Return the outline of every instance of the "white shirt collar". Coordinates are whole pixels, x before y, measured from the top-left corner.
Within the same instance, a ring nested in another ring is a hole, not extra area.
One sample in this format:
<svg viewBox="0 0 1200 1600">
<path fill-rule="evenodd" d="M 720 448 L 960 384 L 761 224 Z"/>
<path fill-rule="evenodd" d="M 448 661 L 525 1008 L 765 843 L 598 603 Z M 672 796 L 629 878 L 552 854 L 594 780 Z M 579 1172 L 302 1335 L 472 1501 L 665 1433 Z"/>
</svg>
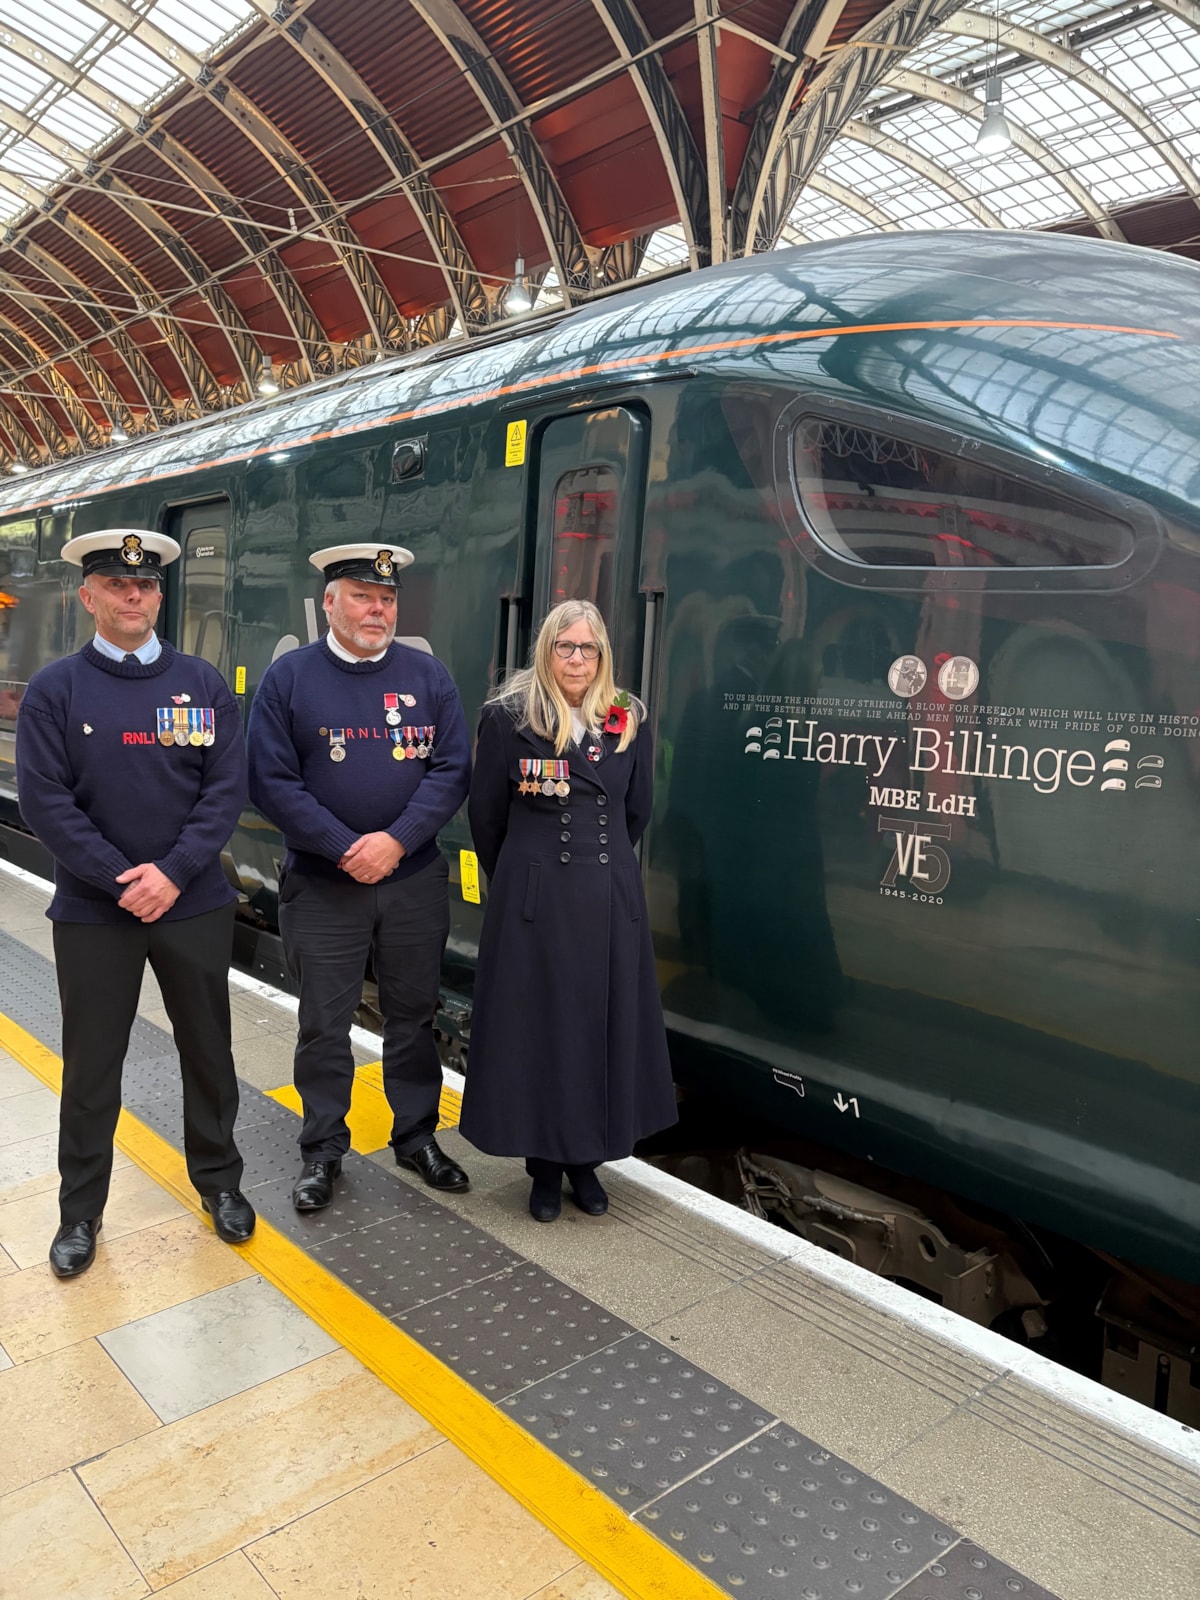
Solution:
<svg viewBox="0 0 1200 1600">
<path fill-rule="evenodd" d="M 381 660 L 387 653 L 389 646 L 377 653 L 364 656 L 356 655 L 343 647 L 330 628 L 325 634 L 325 641 L 330 651 L 336 656 L 348 662 L 355 663 Z"/>
<path fill-rule="evenodd" d="M 127 652 L 109 641 L 97 632 L 92 642 L 95 649 L 103 655 L 118 662 L 123 662 L 127 653 L 133 653 L 141 664 L 149 665 L 159 658 L 162 649 L 161 640 L 154 632 L 142 647 L 133 652 Z"/>
</svg>

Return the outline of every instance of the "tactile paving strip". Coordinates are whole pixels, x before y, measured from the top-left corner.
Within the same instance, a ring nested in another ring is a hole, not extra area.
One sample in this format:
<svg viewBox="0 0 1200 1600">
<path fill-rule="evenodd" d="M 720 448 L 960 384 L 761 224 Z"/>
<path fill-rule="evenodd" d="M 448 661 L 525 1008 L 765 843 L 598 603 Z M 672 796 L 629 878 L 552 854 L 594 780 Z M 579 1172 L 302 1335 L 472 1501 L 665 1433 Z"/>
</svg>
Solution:
<svg viewBox="0 0 1200 1600">
<path fill-rule="evenodd" d="M 646 1335 L 637 1335 L 502 1402 L 530 1433 L 628 1508 L 643 1506 L 773 1422 L 773 1415 Z"/>
<path fill-rule="evenodd" d="M 495 1239 L 461 1219 L 447 1209 L 414 1192 L 411 1210 L 351 1235 L 310 1243 L 310 1253 L 389 1318 L 517 1264 L 521 1259 Z"/>
<path fill-rule="evenodd" d="M 895 1600 L 1056 1600 L 1050 1592 L 986 1553 L 970 1541 L 962 1540 L 928 1567 L 896 1594 Z"/>
<path fill-rule="evenodd" d="M 308 1249 L 315 1243 L 353 1234 L 387 1219 L 412 1211 L 418 1204 L 429 1204 L 407 1184 L 361 1157 L 344 1157 L 341 1177 L 335 1183 L 333 1204 L 316 1212 L 298 1213 L 291 1204 L 291 1189 L 301 1169 L 301 1157 L 294 1143 L 300 1120 L 292 1114 L 294 1156 L 290 1175 L 254 1186 L 253 1203 L 281 1232 Z"/>
<path fill-rule="evenodd" d="M 514 1393 L 630 1336 L 635 1330 L 612 1313 L 583 1297 L 533 1263 L 523 1263 L 464 1290 L 457 1290 L 395 1319 L 409 1335 L 485 1394 L 497 1400 Z"/>
<path fill-rule="evenodd" d="M 778 1424 L 640 1512 L 638 1516 L 729 1593 L 755 1600 L 888 1600 L 933 1559 L 941 1559 L 959 1535 L 785 1425 Z"/>
</svg>

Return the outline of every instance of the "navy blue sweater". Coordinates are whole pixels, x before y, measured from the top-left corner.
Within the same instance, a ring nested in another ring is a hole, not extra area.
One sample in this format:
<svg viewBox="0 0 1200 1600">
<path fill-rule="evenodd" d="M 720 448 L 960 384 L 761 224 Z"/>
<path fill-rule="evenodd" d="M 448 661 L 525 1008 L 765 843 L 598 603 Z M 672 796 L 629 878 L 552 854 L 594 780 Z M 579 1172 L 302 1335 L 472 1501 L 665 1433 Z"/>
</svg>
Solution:
<svg viewBox="0 0 1200 1600">
<path fill-rule="evenodd" d="M 162 920 L 177 920 L 206 913 L 236 898 L 219 858 L 237 823 L 246 798 L 246 761 L 238 706 L 218 671 L 202 659 L 179 653 L 165 640 L 159 657 L 150 664 L 116 662 L 89 645 L 35 673 L 25 693 L 17 718 L 16 759 L 19 803 L 24 820 L 55 858 L 56 891 L 47 914 L 53 920 L 90 923 L 126 923 L 138 920 L 116 904 L 126 889 L 115 878 L 132 866 L 152 861 L 182 892 Z M 158 735 L 164 725 L 201 735 L 199 742 L 164 745 Z"/>
<path fill-rule="evenodd" d="M 255 695 L 248 728 L 251 797 L 257 808 L 280 828 L 288 849 L 288 870 L 352 882 L 336 864 L 358 838 L 370 832 L 389 832 L 406 851 L 393 876 L 402 877 L 421 870 L 437 857 L 436 833 L 464 803 L 470 782 L 470 742 L 461 702 L 448 670 L 434 657 L 394 642 L 380 660 L 345 661 L 333 654 L 323 640 L 285 654 L 268 668 Z M 435 728 L 430 755 L 393 758 L 394 748 L 417 748 L 417 739 L 404 733 L 405 728 Z M 345 751 L 342 760 L 332 759 L 333 750 Z M 388 725 L 389 708 L 400 721 Z"/>
</svg>

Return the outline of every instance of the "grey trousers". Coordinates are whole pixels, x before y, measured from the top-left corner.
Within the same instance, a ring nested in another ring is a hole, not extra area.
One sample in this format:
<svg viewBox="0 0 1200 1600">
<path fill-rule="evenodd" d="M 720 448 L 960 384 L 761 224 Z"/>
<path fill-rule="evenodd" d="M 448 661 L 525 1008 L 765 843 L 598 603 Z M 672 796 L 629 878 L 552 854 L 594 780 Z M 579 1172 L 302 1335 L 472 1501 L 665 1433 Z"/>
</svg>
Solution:
<svg viewBox="0 0 1200 1600">
<path fill-rule="evenodd" d="M 392 1147 L 405 1156 L 428 1142 L 436 1129 L 442 1077 L 433 1031 L 443 953 L 449 930 L 448 865 L 442 856 L 413 875 L 366 886 L 344 874 L 344 883 L 288 872 L 280 892 L 279 921 L 288 967 L 299 994 L 299 1030 L 294 1062 L 294 1082 L 305 1109 L 299 1145 L 304 1161 L 331 1160 L 346 1154 L 351 1144 L 347 1120 L 355 1066 L 348 1034 L 372 954 L 383 1019 L 383 1083 L 393 1115 Z"/>
</svg>

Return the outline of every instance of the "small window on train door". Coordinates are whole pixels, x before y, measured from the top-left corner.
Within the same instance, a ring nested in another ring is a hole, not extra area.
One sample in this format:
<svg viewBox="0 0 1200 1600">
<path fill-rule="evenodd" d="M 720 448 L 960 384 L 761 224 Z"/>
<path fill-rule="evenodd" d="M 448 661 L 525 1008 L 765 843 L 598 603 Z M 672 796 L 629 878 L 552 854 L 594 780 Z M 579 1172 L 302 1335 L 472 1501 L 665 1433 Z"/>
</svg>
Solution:
<svg viewBox="0 0 1200 1600">
<path fill-rule="evenodd" d="M 619 478 L 609 465 L 593 465 L 563 473 L 555 486 L 552 535 L 550 606 L 566 599 L 588 599 L 595 603 L 603 615 L 610 616 L 613 593 L 613 571 L 619 525 Z"/>
<path fill-rule="evenodd" d="M 793 468 L 800 504 L 816 537 L 829 551 L 849 562 L 873 568 L 1042 569 L 1114 568 L 1128 560 L 1134 550 L 1134 527 L 1117 516 L 1072 499 L 1046 485 L 997 468 L 976 455 L 929 447 L 856 422 L 805 414 L 793 431 Z"/>
<path fill-rule="evenodd" d="M 226 613 L 227 536 L 223 527 L 192 529 L 186 536 L 183 553 L 183 599 L 180 647 L 183 652 L 200 656 L 214 666 L 220 665 L 224 644 Z"/>
</svg>

